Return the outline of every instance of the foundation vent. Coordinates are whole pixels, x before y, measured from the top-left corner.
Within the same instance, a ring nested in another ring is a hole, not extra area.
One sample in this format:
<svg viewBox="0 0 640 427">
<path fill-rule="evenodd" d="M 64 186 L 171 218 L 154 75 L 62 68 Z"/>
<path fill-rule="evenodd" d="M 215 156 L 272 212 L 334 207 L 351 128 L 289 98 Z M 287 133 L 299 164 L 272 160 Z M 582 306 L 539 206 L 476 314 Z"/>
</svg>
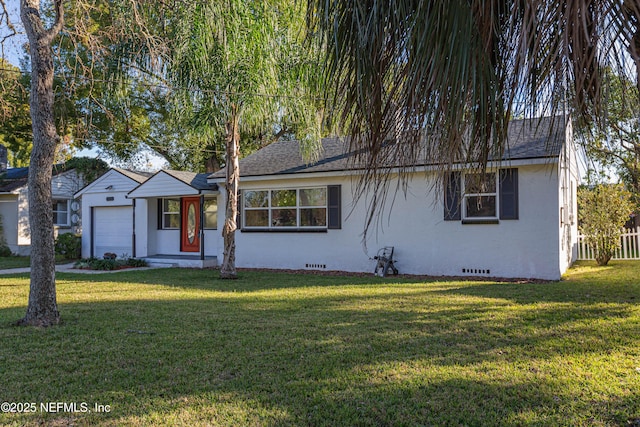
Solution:
<svg viewBox="0 0 640 427">
<path fill-rule="evenodd" d="M 490 269 L 486 269 L 468 268 L 462 268 L 462 273 L 464 274 L 477 275 L 490 275 Z"/>
<path fill-rule="evenodd" d="M 310 269 L 326 269 L 326 264 L 319 264 L 311 263 L 307 263 L 306 265 L 305 263 L 305 268 Z"/>
</svg>

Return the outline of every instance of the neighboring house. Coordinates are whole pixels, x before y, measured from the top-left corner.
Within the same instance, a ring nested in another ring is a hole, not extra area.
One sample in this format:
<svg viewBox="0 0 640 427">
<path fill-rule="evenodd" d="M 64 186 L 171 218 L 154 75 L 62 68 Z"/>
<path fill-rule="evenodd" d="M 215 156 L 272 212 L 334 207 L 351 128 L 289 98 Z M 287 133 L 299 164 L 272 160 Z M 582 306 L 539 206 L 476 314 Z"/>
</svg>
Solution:
<svg viewBox="0 0 640 427">
<path fill-rule="evenodd" d="M 30 255 L 31 243 L 28 209 L 28 167 L 0 170 L 0 215 L 2 219 L 3 230 L 5 242 L 13 253 L 19 255 Z M 54 166 L 52 181 L 52 204 L 55 235 L 66 233 L 77 233 L 81 231 L 80 205 L 73 195 L 83 184 L 82 176 L 74 169 L 65 170 L 60 166 Z M 6 161 L 0 161 L 0 165 L 6 166 Z"/>
<path fill-rule="evenodd" d="M 219 240 L 217 212 L 217 186 L 207 183 L 207 174 L 162 170 L 150 176 L 118 169 L 113 169 L 75 195 L 83 200 L 83 214 L 91 220 L 85 222 L 82 244 L 82 257 L 103 257 L 106 252 L 114 253 L 120 257 L 129 256 L 146 259 L 153 264 L 170 264 L 188 267 L 207 267 L 216 265 Z"/>
<path fill-rule="evenodd" d="M 360 172 L 345 149 L 345 144 L 337 139 L 324 139 L 319 160 L 309 165 L 302 159 L 297 141 L 278 141 L 240 161 L 241 204 L 236 242 L 236 267 L 373 272 L 375 264 L 371 259 L 382 246 L 395 246 L 396 265 L 401 273 L 432 275 L 551 279 L 556 281 L 577 257 L 576 189 L 579 178 L 570 122 L 557 117 L 555 132 L 550 136 L 550 119 L 543 119 L 540 124 L 520 120 L 510 123 L 508 142 L 503 158 L 491 161 L 486 175 L 471 177 L 461 164 L 450 176 L 450 184 L 443 194 L 434 194 L 435 170 L 432 165 L 418 165 L 413 173 L 406 194 L 398 193 L 380 216 L 380 226 L 372 225 L 365 243 L 361 239 L 368 211 L 366 197 L 355 203 L 352 196 Z M 224 170 L 210 175 L 209 183 L 224 186 Z M 225 191 L 221 191 L 217 201 L 223 207 Z M 486 184 L 482 191 L 475 189 L 478 182 Z M 222 258 L 222 242 L 218 248 L 218 257 Z M 225 218 L 219 218 L 220 230 Z M 392 191 L 397 187 L 393 181 L 390 187 Z"/>
</svg>

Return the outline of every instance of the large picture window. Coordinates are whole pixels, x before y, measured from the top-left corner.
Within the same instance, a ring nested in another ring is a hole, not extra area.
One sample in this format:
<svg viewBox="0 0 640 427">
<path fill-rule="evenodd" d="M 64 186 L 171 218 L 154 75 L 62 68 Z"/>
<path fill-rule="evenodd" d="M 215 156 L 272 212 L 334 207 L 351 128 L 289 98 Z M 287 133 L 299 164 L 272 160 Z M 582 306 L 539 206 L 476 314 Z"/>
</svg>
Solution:
<svg viewBox="0 0 640 427">
<path fill-rule="evenodd" d="M 327 229 L 327 187 L 312 188 L 267 190 L 243 190 L 243 204 L 244 228 L 289 229 L 303 228 L 308 229 Z"/>
<path fill-rule="evenodd" d="M 54 225 L 59 226 L 70 226 L 69 217 L 69 205 L 70 201 L 63 199 L 52 199 L 53 211 L 53 219 Z"/>
</svg>

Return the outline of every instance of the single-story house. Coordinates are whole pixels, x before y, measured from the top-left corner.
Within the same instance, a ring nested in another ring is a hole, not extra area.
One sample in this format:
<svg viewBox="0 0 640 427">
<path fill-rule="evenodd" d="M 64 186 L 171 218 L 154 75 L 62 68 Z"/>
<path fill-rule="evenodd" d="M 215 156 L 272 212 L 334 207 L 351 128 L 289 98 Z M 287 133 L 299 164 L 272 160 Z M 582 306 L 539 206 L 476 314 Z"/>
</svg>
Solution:
<svg viewBox="0 0 640 427">
<path fill-rule="evenodd" d="M 554 132 L 550 131 L 550 119 L 543 119 L 540 123 L 520 120 L 510 123 L 507 148 L 502 158 L 491 160 L 486 173 L 478 175 L 458 164 L 451 173 L 448 186 L 438 195 L 433 191 L 437 168 L 426 162 L 415 167 L 406 194 L 398 194 L 381 215 L 382 222 L 368 232 L 365 243 L 362 236 L 367 216 L 367 197 L 355 201 L 353 195 L 361 171 L 352 161 L 344 141 L 336 138 L 324 138 L 318 160 L 310 163 L 303 160 L 298 141 L 282 140 L 265 147 L 240 161 L 240 204 L 236 242 L 236 263 L 238 267 L 373 272 L 376 264 L 372 259 L 380 247 L 394 246 L 395 265 L 402 273 L 431 275 L 558 279 L 577 257 L 576 189 L 579 180 L 576 155 L 570 122 L 557 117 Z M 124 253 L 150 262 L 195 267 L 215 266 L 223 257 L 222 229 L 225 215 L 218 215 L 218 207 L 225 207 L 224 170 L 210 175 L 162 170 L 148 178 L 114 169 L 78 193 L 83 202 L 84 226 L 82 255 L 101 257 L 106 252 Z"/>
<path fill-rule="evenodd" d="M 85 221 L 82 239 L 82 257 L 103 257 L 106 252 L 114 253 L 119 257 L 133 257 L 146 259 L 150 264 L 165 264 L 189 267 L 207 267 L 216 265 L 219 241 L 217 210 L 218 186 L 206 183 L 208 174 L 163 170 L 151 175 L 114 168 L 75 195 L 83 200 L 83 214 L 90 219 Z"/>
<path fill-rule="evenodd" d="M 2 220 L 2 231 L 5 242 L 13 254 L 25 256 L 30 254 L 31 248 L 31 240 L 28 209 L 28 167 L 0 169 L 0 216 Z M 74 169 L 65 170 L 62 166 L 56 166 L 53 171 L 52 182 L 52 204 L 55 235 L 66 233 L 79 233 L 81 229 L 80 205 L 79 201 L 74 199 L 74 194 L 83 184 L 83 177 Z M 0 161 L 0 165 L 6 166 L 6 161 Z"/>
<path fill-rule="evenodd" d="M 476 276 L 518 278 L 558 279 L 577 257 L 576 189 L 579 180 L 577 162 L 570 121 L 561 117 L 556 119 L 551 133 L 551 118 L 535 121 L 516 120 L 510 124 L 507 147 L 502 158 L 491 160 L 485 174 L 477 175 L 459 164 L 450 176 L 449 184 L 442 194 L 434 194 L 435 167 L 426 162 L 415 167 L 406 194 L 399 193 L 381 214 L 379 226 L 369 231 L 367 241 L 362 241 L 367 212 L 367 197 L 354 201 L 355 186 L 361 171 L 352 161 L 343 141 L 335 138 L 324 139 L 319 159 L 312 163 L 304 162 L 297 142 L 282 140 L 265 147 L 240 161 L 240 207 L 239 230 L 236 234 L 236 267 L 255 268 L 337 270 L 356 272 L 374 271 L 375 263 L 372 258 L 381 247 L 394 246 L 395 265 L 402 273 L 441 276 Z M 223 170 L 209 176 L 208 182 L 223 188 L 225 182 Z M 219 191 L 218 204 L 224 206 L 225 191 Z M 222 242 L 217 256 L 222 259 Z M 218 218 L 221 231 L 224 218 Z"/>
</svg>

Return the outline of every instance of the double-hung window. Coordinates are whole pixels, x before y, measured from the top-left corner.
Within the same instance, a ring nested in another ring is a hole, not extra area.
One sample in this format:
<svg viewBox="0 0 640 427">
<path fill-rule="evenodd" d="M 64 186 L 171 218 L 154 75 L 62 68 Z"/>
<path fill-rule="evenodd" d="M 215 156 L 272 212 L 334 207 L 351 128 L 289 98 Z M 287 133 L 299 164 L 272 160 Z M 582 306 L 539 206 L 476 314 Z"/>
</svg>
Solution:
<svg viewBox="0 0 640 427">
<path fill-rule="evenodd" d="M 70 201 L 65 199 L 52 199 L 53 213 L 53 222 L 55 226 L 59 226 L 66 227 L 70 225 L 69 218 L 69 207 Z"/>
<path fill-rule="evenodd" d="M 180 229 L 180 199 L 166 198 L 162 200 L 161 209 L 162 207 L 161 216 L 161 229 Z"/>
<path fill-rule="evenodd" d="M 218 212 L 217 199 L 215 196 L 210 198 L 205 198 L 203 207 L 204 221 L 204 229 L 217 229 L 217 216 Z"/>
<path fill-rule="evenodd" d="M 463 219 L 497 219 L 498 206 L 497 187 L 497 174 L 494 172 L 486 173 L 468 173 L 464 175 L 463 200 Z"/>
<path fill-rule="evenodd" d="M 299 229 L 326 229 L 328 222 L 328 204 L 327 187 L 310 188 L 259 190 L 244 190 L 242 198 L 243 202 L 243 229 L 267 229 L 276 230 Z"/>
<path fill-rule="evenodd" d="M 450 173 L 445 181 L 444 210 L 444 219 L 448 221 L 462 220 L 463 223 L 495 223 L 499 220 L 515 220 L 519 219 L 518 196 L 518 168 L 509 168 L 491 172 L 480 173 L 455 171 Z"/>
</svg>

